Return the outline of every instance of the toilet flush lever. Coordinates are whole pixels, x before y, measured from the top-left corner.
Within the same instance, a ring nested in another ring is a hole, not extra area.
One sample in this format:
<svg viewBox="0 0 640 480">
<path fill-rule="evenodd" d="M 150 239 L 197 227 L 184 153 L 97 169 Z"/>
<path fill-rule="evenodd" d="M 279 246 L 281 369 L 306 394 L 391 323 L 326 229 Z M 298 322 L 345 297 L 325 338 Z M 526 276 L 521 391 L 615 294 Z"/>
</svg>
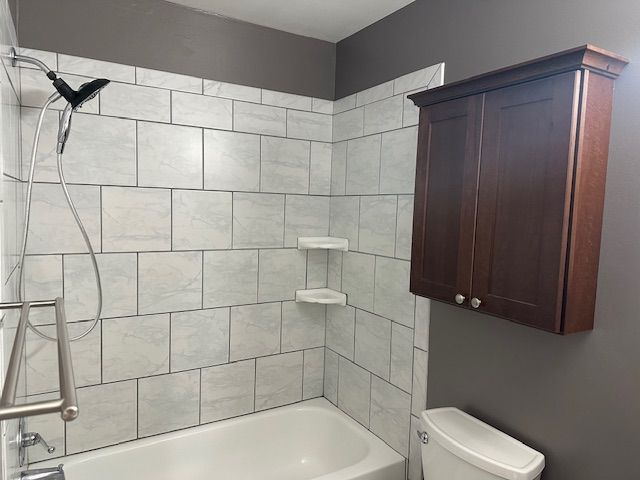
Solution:
<svg viewBox="0 0 640 480">
<path fill-rule="evenodd" d="M 426 445 L 429 441 L 429 439 L 428 435 L 426 431 L 423 431 L 417 430 L 416 433 L 421 443 Z"/>
</svg>

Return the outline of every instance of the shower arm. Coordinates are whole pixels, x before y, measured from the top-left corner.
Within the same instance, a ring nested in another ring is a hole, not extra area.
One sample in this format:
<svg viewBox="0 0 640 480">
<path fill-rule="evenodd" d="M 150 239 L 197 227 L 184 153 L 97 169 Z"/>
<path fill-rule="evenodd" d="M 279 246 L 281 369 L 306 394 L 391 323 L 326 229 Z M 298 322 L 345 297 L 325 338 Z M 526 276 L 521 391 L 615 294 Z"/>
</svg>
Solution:
<svg viewBox="0 0 640 480">
<path fill-rule="evenodd" d="M 21 55 L 16 52 L 15 48 L 11 47 L 8 57 L 11 61 L 13 67 L 17 66 L 18 62 L 20 62 L 35 65 L 45 73 L 50 80 L 55 80 L 57 77 L 55 73 L 43 62 L 37 58 Z"/>
</svg>

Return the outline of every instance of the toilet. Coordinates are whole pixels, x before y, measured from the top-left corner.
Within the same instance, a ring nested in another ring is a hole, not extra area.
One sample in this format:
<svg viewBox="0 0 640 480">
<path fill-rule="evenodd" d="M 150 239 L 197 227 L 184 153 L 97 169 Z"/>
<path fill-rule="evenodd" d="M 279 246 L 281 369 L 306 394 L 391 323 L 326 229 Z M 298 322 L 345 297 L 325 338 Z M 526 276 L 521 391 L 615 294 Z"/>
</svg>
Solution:
<svg viewBox="0 0 640 480">
<path fill-rule="evenodd" d="M 421 429 L 417 433 L 420 439 L 422 463 L 425 480 L 539 480 L 546 461 L 543 455 L 519 441 L 456 408 L 448 407 L 427 410 L 421 413 Z"/>
</svg>

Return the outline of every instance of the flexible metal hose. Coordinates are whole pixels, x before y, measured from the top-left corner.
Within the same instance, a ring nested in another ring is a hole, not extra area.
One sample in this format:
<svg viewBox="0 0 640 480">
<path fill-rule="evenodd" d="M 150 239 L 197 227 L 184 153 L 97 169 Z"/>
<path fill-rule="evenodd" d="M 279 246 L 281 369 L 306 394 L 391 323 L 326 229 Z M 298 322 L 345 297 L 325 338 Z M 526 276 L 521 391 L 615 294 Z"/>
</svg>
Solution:
<svg viewBox="0 0 640 480">
<path fill-rule="evenodd" d="M 24 265 L 31 211 L 31 201 L 37 152 L 40 134 L 45 113 L 51 104 L 60 99 L 59 93 L 53 93 L 42 108 L 37 121 L 29 170 L 27 189 L 22 246 L 18 265 L 19 273 L 17 291 L 18 299 L 22 302 L 23 294 Z M 97 304 L 96 313 L 92 323 L 86 331 L 70 339 L 70 341 L 80 340 L 89 334 L 97 325 L 101 314 L 103 299 L 101 281 L 96 256 L 87 233 L 71 197 L 64 177 L 62 161 L 62 154 L 57 154 L 57 168 L 61 186 L 67 203 L 82 236 L 90 256 L 95 276 L 97 291 Z M 39 330 L 28 320 L 28 327 L 41 338 L 56 342 L 57 338 L 46 335 Z"/>
</svg>

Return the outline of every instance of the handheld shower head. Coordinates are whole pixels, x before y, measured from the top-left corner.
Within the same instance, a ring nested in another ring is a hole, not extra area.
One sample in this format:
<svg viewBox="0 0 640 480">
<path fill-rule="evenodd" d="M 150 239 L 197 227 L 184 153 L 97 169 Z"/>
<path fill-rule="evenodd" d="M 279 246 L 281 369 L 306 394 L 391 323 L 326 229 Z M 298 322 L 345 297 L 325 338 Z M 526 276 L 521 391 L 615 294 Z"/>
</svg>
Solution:
<svg viewBox="0 0 640 480">
<path fill-rule="evenodd" d="M 57 78 L 53 81 L 53 85 L 56 89 L 71 105 L 74 110 L 81 107 L 85 102 L 95 97 L 110 81 L 106 79 L 96 79 L 81 85 L 77 91 L 72 89 L 62 78 Z"/>
</svg>

